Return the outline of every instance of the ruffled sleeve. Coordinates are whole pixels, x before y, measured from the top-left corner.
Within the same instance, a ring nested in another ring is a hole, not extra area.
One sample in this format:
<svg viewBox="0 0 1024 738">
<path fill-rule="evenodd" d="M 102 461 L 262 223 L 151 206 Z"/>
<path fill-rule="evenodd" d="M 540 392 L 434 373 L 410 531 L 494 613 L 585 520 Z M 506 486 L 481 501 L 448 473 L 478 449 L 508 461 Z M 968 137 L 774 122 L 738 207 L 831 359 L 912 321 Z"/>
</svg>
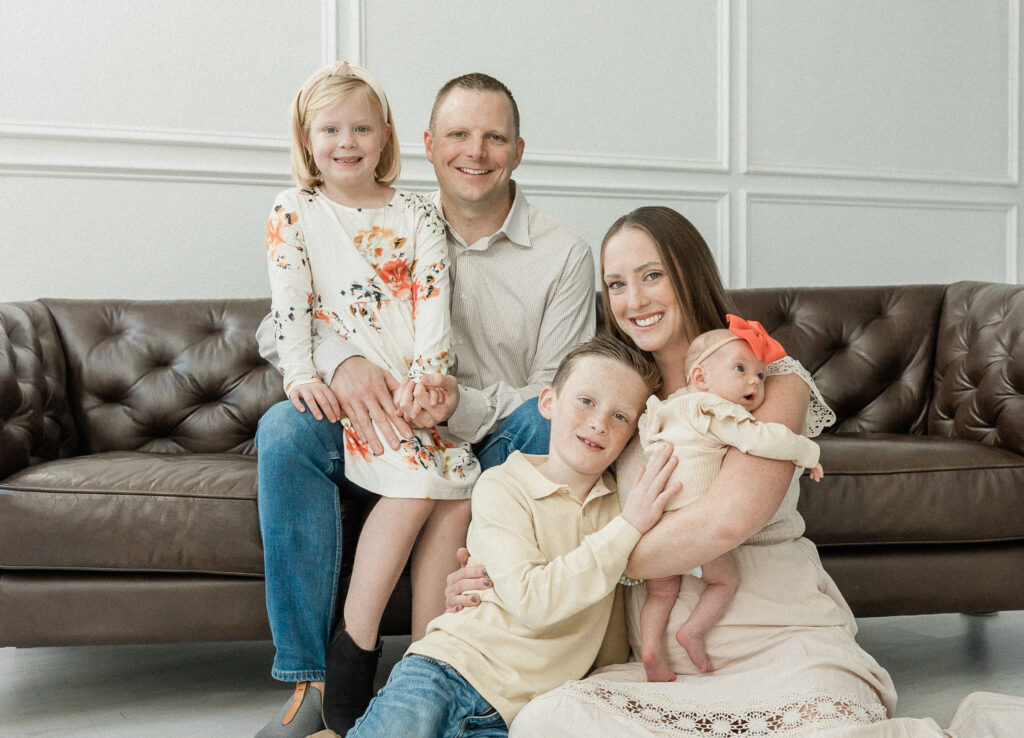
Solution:
<svg viewBox="0 0 1024 738">
<path fill-rule="evenodd" d="M 810 388 L 811 394 L 805 422 L 805 435 L 809 437 L 817 437 L 824 429 L 833 425 L 837 419 L 833 410 L 827 406 L 809 372 L 804 368 L 800 362 L 791 356 L 787 356 L 768 365 L 767 372 L 769 376 L 776 376 L 788 374 L 797 374 Z"/>
</svg>

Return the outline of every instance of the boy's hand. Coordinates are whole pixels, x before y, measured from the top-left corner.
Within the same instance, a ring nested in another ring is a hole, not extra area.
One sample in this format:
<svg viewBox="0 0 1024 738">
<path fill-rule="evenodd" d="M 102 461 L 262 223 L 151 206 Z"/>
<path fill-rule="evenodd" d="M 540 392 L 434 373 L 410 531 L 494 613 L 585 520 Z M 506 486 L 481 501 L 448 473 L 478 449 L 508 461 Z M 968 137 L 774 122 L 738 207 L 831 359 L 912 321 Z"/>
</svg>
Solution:
<svg viewBox="0 0 1024 738">
<path fill-rule="evenodd" d="M 631 489 L 621 513 L 623 518 L 641 532 L 645 533 L 658 522 L 670 498 L 682 489 L 682 484 L 677 482 L 666 488 L 666 482 L 679 461 L 672 453 L 672 446 L 663 442 L 650 458 L 647 465 L 643 467 L 637 480 Z"/>
<path fill-rule="evenodd" d="M 348 417 L 357 435 L 369 444 L 371 452 L 376 455 L 383 453 L 383 446 L 377 430 L 392 449 L 399 449 L 398 434 L 405 438 L 411 438 L 412 432 L 393 401 L 392 393 L 398 386 L 398 381 L 388 372 L 361 356 L 352 356 L 337 367 L 330 384 L 331 391 L 337 399 L 344 415 Z"/>
<path fill-rule="evenodd" d="M 822 465 L 819 463 L 809 471 L 809 475 L 812 480 L 816 482 L 820 482 L 824 474 Z"/>
<path fill-rule="evenodd" d="M 464 607 L 473 607 L 479 604 L 481 598 L 476 594 L 462 594 L 468 590 L 478 590 L 494 587 L 491 581 L 487 576 L 487 571 L 481 566 L 467 567 L 469 552 L 465 547 L 460 547 L 456 553 L 460 568 L 448 576 L 445 592 L 446 613 L 459 612 Z"/>
<path fill-rule="evenodd" d="M 326 416 L 329 422 L 333 423 L 338 421 L 341 416 L 341 407 L 333 392 L 325 385 L 319 382 L 299 384 L 291 388 L 288 393 L 289 399 L 299 412 L 305 412 L 307 405 L 316 420 L 321 420 Z"/>
</svg>

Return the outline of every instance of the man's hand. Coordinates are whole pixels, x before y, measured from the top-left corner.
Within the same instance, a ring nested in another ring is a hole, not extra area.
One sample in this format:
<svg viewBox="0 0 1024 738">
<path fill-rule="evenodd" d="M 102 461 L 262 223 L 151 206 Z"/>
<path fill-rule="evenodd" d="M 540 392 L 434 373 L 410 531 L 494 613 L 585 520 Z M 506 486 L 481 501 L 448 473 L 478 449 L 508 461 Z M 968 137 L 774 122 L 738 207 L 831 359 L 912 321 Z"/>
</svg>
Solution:
<svg viewBox="0 0 1024 738">
<path fill-rule="evenodd" d="M 419 428 L 432 427 L 447 420 L 456 409 L 459 399 L 458 383 L 454 376 L 434 373 L 424 373 L 419 384 L 407 378 L 403 379 L 394 396 L 394 401 L 400 409 L 404 418 L 414 427 Z"/>
<path fill-rule="evenodd" d="M 317 421 L 321 420 L 326 416 L 329 422 L 333 423 L 339 421 L 341 414 L 341 407 L 337 399 L 328 387 L 319 382 L 301 384 L 291 388 L 288 393 L 289 399 L 299 412 L 304 412 L 307 405 Z"/>
<path fill-rule="evenodd" d="M 671 497 L 682 489 L 682 484 L 677 482 L 666 489 L 666 484 L 671 473 L 678 463 L 678 459 L 672 455 L 672 446 L 663 442 L 650 458 L 646 467 L 642 468 L 639 477 L 631 489 L 622 510 L 622 517 L 641 533 L 645 533 L 657 523 Z"/>
<path fill-rule="evenodd" d="M 473 607 L 479 604 L 481 598 L 476 594 L 463 594 L 468 590 L 477 590 L 490 588 L 494 585 L 487 576 L 486 570 L 481 566 L 467 567 L 469 552 L 465 547 L 460 547 L 456 553 L 460 568 L 448 576 L 445 592 L 446 613 L 459 612 L 464 607 Z"/>
<path fill-rule="evenodd" d="M 359 437 L 367 442 L 372 453 L 376 455 L 383 453 L 383 446 L 375 428 L 379 430 L 384 441 L 393 449 L 399 449 L 399 434 L 403 438 L 410 438 L 413 432 L 392 399 L 393 393 L 400 384 L 391 374 L 361 356 L 352 356 L 337 367 L 329 386 L 340 405 L 341 410 L 348 418 Z"/>
</svg>

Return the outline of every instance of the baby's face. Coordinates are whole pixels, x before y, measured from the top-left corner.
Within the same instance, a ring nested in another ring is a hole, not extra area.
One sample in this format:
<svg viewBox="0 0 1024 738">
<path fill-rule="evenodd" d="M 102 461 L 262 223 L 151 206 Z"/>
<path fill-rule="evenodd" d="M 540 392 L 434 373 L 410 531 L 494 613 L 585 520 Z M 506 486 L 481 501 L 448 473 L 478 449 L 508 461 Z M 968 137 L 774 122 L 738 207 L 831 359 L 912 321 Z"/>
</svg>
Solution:
<svg viewBox="0 0 1024 738">
<path fill-rule="evenodd" d="M 728 343 L 717 350 L 704 361 L 705 383 L 708 391 L 725 399 L 738 404 L 752 413 L 764 400 L 764 385 L 766 377 L 766 365 L 755 355 L 746 341 L 737 340 Z"/>
</svg>

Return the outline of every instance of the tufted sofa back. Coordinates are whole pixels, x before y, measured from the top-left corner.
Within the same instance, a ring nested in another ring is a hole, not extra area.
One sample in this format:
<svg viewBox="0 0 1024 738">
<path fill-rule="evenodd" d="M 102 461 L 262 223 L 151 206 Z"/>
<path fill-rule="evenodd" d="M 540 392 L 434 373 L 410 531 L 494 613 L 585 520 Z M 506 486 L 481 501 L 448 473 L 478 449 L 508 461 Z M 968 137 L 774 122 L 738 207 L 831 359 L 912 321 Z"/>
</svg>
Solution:
<svg viewBox="0 0 1024 738">
<path fill-rule="evenodd" d="M 77 450 L 77 434 L 68 402 L 64 356 L 57 330 L 49 311 L 39 302 L 19 302 L 15 303 L 0 303 L 0 480 L 11 472 L 42 461 L 74 455 Z"/>
<path fill-rule="evenodd" d="M 284 398 L 279 374 L 259 356 L 253 333 L 269 308 L 269 300 L 86 301 L 41 300 L 52 316 L 66 356 L 69 408 L 77 428 L 79 454 L 122 450 L 209 453 L 251 453 L 258 420 L 267 407 Z"/>
<path fill-rule="evenodd" d="M 838 416 L 832 432 L 877 432 L 922 434 L 926 432 L 928 407 L 931 395 L 937 337 L 945 285 L 912 285 L 908 286 L 734 290 L 730 293 L 741 316 L 759 321 L 811 373 L 826 402 Z"/>
<path fill-rule="evenodd" d="M 945 293 L 934 377 L 934 399 L 928 415 L 928 433 L 977 441 L 1024 454 L 1024 286 L 969 282 L 959 282 L 949 286 Z"/>
</svg>

